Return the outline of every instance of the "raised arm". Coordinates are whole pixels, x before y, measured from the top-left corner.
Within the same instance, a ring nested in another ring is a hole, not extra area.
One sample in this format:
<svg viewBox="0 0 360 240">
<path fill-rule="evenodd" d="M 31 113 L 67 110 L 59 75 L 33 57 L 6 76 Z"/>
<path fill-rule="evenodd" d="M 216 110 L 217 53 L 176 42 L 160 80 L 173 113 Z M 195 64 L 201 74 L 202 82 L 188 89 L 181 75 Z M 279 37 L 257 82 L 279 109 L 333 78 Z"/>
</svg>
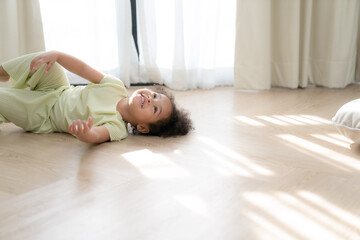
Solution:
<svg viewBox="0 0 360 240">
<path fill-rule="evenodd" d="M 46 74 L 54 64 L 56 62 L 57 62 L 70 72 L 74 73 L 87 80 L 94 83 L 99 83 L 103 79 L 104 75 L 103 73 L 93 68 L 84 62 L 70 55 L 57 51 L 50 51 L 42 54 L 33 59 L 30 65 L 30 71 L 32 72 L 38 68 L 41 65 L 45 63 L 47 65 L 45 69 Z"/>
</svg>

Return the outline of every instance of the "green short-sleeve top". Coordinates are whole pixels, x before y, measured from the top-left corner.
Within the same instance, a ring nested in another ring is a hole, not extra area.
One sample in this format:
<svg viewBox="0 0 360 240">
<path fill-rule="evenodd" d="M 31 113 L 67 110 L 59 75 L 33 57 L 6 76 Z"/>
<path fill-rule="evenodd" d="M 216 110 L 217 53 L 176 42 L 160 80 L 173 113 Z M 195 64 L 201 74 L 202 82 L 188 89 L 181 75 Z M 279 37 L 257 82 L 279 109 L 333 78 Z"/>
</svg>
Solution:
<svg viewBox="0 0 360 240">
<path fill-rule="evenodd" d="M 87 120 L 90 115 L 93 119 L 93 126 L 105 126 L 109 132 L 111 141 L 118 141 L 128 136 L 127 129 L 127 125 L 116 108 L 119 101 L 124 98 L 128 97 L 127 91 L 122 81 L 110 75 L 106 75 L 99 84 L 92 84 L 85 86 L 70 87 L 62 93 L 51 111 L 50 118 L 55 131 L 64 132 L 68 132 L 68 127 L 73 121 L 78 119 L 83 120 Z"/>
</svg>

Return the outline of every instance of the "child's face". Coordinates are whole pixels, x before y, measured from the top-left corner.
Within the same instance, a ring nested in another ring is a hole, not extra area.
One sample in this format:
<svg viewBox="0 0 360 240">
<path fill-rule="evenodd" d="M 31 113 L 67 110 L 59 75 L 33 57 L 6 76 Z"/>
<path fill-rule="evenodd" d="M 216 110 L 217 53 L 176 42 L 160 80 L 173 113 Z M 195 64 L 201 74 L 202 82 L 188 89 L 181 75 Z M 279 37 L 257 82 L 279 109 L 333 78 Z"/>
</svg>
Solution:
<svg viewBox="0 0 360 240">
<path fill-rule="evenodd" d="M 136 120 L 138 124 L 143 124 L 147 125 L 156 123 L 160 120 L 165 119 L 169 117 L 172 111 L 172 105 L 168 97 L 162 94 L 153 91 L 148 89 L 139 89 L 132 94 L 129 99 L 129 103 L 130 109 L 132 115 Z"/>
</svg>

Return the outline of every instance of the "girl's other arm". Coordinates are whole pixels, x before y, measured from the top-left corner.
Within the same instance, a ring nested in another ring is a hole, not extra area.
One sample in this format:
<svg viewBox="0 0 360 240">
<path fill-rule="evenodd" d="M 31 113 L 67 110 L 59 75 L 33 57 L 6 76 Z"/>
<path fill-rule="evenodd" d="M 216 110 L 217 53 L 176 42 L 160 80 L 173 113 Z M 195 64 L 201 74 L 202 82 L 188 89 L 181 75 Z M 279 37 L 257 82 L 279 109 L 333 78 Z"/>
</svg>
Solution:
<svg viewBox="0 0 360 240">
<path fill-rule="evenodd" d="M 68 130 L 69 133 L 74 135 L 80 140 L 84 142 L 91 143 L 100 143 L 105 142 L 110 140 L 110 135 L 108 130 L 105 126 L 101 126 L 93 127 L 92 128 L 93 120 L 90 116 L 88 120 L 88 121 L 75 120 L 69 125 Z"/>
<path fill-rule="evenodd" d="M 50 51 L 42 54 L 33 59 L 30 65 L 30 71 L 32 72 L 38 68 L 41 65 L 45 63 L 47 65 L 45 69 L 45 73 L 49 71 L 49 69 L 53 66 L 55 62 L 57 62 L 70 72 L 74 73 L 87 80 L 94 83 L 99 83 L 103 79 L 104 75 L 103 73 L 93 68 L 81 60 L 74 57 L 70 55 L 57 51 Z"/>
</svg>

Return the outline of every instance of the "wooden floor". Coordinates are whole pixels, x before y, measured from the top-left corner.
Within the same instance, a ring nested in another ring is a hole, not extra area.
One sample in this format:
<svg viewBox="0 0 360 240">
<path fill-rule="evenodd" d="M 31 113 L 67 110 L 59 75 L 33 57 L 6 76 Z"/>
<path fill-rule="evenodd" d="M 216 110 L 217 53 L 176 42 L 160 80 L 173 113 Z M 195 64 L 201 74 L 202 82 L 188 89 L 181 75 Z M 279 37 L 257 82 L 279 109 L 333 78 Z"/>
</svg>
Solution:
<svg viewBox="0 0 360 240">
<path fill-rule="evenodd" d="M 43 240 L 66 239 L 182 240 L 303 239 L 360 239 L 360 147 L 339 135 L 331 122 L 332 117 L 340 106 L 353 99 L 360 98 L 360 85 L 353 85 L 341 90 L 314 88 L 292 90 L 277 88 L 267 91 L 241 91 L 228 87 L 205 90 L 175 92 L 177 102 L 190 111 L 196 127 L 195 131 L 185 137 L 166 139 L 154 137 L 130 136 L 121 142 L 96 145 L 85 144 L 66 134 L 39 135 L 28 133 L 11 124 L 1 124 L 3 130 L 0 134 L 0 239 Z"/>
</svg>

